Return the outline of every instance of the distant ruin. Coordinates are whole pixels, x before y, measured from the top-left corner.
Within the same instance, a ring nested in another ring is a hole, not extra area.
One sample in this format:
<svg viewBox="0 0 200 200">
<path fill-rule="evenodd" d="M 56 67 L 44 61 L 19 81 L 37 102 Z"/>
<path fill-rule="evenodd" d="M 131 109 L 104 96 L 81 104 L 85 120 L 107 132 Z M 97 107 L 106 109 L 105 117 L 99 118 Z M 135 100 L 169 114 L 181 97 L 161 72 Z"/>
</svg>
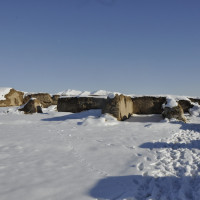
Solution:
<svg viewBox="0 0 200 200">
<path fill-rule="evenodd" d="M 24 94 L 23 92 L 10 89 L 9 93 L 5 95 L 5 99 L 0 101 L 0 107 L 17 106 L 25 105 L 30 99 L 34 98 L 38 100 L 43 108 L 46 108 L 52 105 L 57 105 L 58 112 L 71 112 L 75 113 L 87 110 L 94 109 L 101 109 L 103 114 L 106 113 L 110 114 L 116 118 L 120 121 L 126 120 L 133 114 L 162 114 L 164 118 L 175 118 L 182 121 L 186 122 L 186 121 L 183 115 L 184 113 L 188 113 L 190 109 L 194 106 L 193 103 L 197 103 L 200 104 L 200 99 L 188 98 L 177 100 L 177 106 L 172 108 L 168 107 L 168 109 L 162 106 L 167 104 L 167 98 L 164 96 L 154 97 L 156 96 L 150 96 L 132 97 L 121 94 L 115 94 L 111 97 L 107 96 L 103 97 L 96 95 L 92 95 L 85 97 L 80 96 L 78 97 L 65 96 L 55 95 L 51 95 L 47 93 L 42 93 Z M 32 109 L 37 112 L 37 109 Z M 27 110 L 26 113 L 30 113 Z"/>
<path fill-rule="evenodd" d="M 58 108 L 57 106 L 59 112 L 74 112 L 74 113 L 92 109 L 102 109 L 102 114 L 106 113 L 110 114 L 116 118 L 120 121 L 123 121 L 129 118 L 133 114 L 162 114 L 164 118 L 175 118 L 182 121 L 186 122 L 186 120 L 183 116 L 184 112 L 188 113 L 190 108 L 194 107 L 193 106 L 190 100 L 181 100 L 177 102 L 179 106 L 172 108 L 162 108 L 167 102 L 166 97 L 157 97 L 145 96 L 132 98 L 129 96 L 120 95 L 116 94 L 114 98 L 101 99 L 92 97 L 63 97 L 58 99 Z M 194 102 L 200 102 L 197 100 L 193 99 Z"/>
</svg>

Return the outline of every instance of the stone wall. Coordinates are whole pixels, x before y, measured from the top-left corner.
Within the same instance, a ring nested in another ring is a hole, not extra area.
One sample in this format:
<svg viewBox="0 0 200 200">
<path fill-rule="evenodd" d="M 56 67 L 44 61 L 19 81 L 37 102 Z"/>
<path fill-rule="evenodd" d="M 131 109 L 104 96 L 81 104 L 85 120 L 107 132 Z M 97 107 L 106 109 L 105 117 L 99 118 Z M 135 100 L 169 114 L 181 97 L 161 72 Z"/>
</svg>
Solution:
<svg viewBox="0 0 200 200">
<path fill-rule="evenodd" d="M 30 94 L 24 97 L 23 104 L 27 103 L 31 98 L 35 98 L 39 100 L 42 106 L 42 107 L 46 108 L 52 105 L 57 105 L 57 100 L 58 102 L 59 95 L 54 95 L 52 98 L 50 94 L 46 93 L 37 93 L 35 94 Z"/>
<path fill-rule="evenodd" d="M 102 109 L 102 114 L 107 113 L 112 115 L 118 119 L 120 121 L 126 120 L 128 118 L 133 114 L 162 114 L 164 110 L 163 109 L 162 105 L 166 103 L 166 97 L 152 97 L 148 96 L 132 98 L 128 96 L 120 95 L 115 95 L 114 99 L 109 97 L 106 99 L 90 97 L 69 97 L 59 98 L 58 101 L 57 108 L 59 112 L 71 112 L 75 113 L 91 109 Z M 191 107 L 193 106 L 190 101 L 184 100 L 180 100 L 178 103 L 181 108 L 184 112 L 188 112 Z M 165 114 L 166 112 L 172 114 L 175 112 L 169 112 L 169 111 L 165 109 Z M 174 115 L 174 117 L 176 117 L 175 113 Z"/>
<path fill-rule="evenodd" d="M 51 96 L 51 95 L 47 93 L 43 93 L 29 94 L 24 97 L 24 93 L 13 89 L 11 89 L 9 93 L 5 95 L 6 100 L 0 100 L 0 107 L 15 106 L 19 106 L 28 102 L 31 98 L 35 98 L 41 103 L 42 107 L 46 108 L 52 105 L 57 105 L 58 112 L 72 112 L 74 113 L 92 109 L 102 109 L 102 113 L 109 113 L 115 117 L 119 120 L 124 120 L 128 118 L 133 114 L 163 114 L 163 109 L 162 105 L 166 103 L 166 97 L 159 97 L 147 96 L 131 98 L 132 97 L 121 95 L 115 95 L 114 98 L 109 98 L 105 99 L 97 96 L 81 97 L 64 97 L 60 98 L 60 95 L 55 95 Z M 185 114 L 190 111 L 188 110 L 193 107 L 192 102 L 200 104 L 200 99 L 189 98 L 189 100 L 185 99 L 186 100 L 180 100 L 177 102 Z M 168 113 L 173 114 L 174 110 L 167 110 L 166 108 L 164 113 Z"/>
<path fill-rule="evenodd" d="M 5 96 L 6 100 L 0 100 L 0 107 L 16 106 L 20 106 L 27 103 L 31 98 L 35 98 L 39 100 L 41 103 L 42 107 L 46 108 L 52 105 L 57 105 L 58 100 L 60 96 L 61 95 L 55 95 L 51 96 L 50 94 L 46 93 L 41 93 L 31 94 L 24 96 L 24 92 L 18 91 L 14 89 L 11 89 L 9 93 L 6 95 Z"/>
<path fill-rule="evenodd" d="M 133 111 L 134 114 L 161 114 L 163 110 L 162 107 L 162 103 L 163 105 L 166 101 L 166 97 L 158 97 L 145 96 L 141 97 L 138 97 L 132 98 L 134 110 Z"/>
<path fill-rule="evenodd" d="M 126 96 L 122 95 L 115 95 L 115 97 L 114 98 L 110 98 L 108 97 L 106 101 L 105 107 L 103 108 L 102 113 L 108 113 L 112 115 L 118 119 L 120 121 L 122 121 L 130 117 L 133 113 L 133 103 L 131 97 Z"/>
<path fill-rule="evenodd" d="M 23 104 L 23 97 L 24 93 L 19 91 L 14 90 L 16 89 L 11 89 L 9 93 L 5 95 L 6 100 L 0 100 L 0 107 L 16 106 L 19 106 Z"/>
<path fill-rule="evenodd" d="M 103 109 L 103 108 L 105 105 L 106 99 L 101 98 L 85 97 L 63 97 L 58 99 L 57 110 L 60 112 L 71 112 L 75 113 L 80 112 L 85 110 L 96 109 Z"/>
</svg>

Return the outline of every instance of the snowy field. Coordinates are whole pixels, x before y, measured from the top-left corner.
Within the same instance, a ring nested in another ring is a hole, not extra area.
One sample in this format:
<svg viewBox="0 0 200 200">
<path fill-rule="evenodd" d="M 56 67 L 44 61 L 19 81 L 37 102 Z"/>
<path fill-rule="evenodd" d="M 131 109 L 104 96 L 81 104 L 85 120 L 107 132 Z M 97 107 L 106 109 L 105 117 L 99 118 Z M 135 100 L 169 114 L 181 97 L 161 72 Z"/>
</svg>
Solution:
<svg viewBox="0 0 200 200">
<path fill-rule="evenodd" d="M 25 200 L 91 200 L 89 199 L 107 200 L 200 200 L 200 117 L 188 116 L 189 122 L 185 124 L 181 122 L 162 120 L 161 115 L 135 115 L 125 122 L 119 122 L 108 115 L 101 115 L 101 110 L 94 110 L 82 112 L 77 114 L 69 113 L 59 113 L 55 111 L 53 106 L 47 109 L 43 109 L 44 114 L 39 114 L 25 115 L 17 111 L 16 108 L 0 108 L 0 200 L 12 200 L 16 199 Z"/>
</svg>

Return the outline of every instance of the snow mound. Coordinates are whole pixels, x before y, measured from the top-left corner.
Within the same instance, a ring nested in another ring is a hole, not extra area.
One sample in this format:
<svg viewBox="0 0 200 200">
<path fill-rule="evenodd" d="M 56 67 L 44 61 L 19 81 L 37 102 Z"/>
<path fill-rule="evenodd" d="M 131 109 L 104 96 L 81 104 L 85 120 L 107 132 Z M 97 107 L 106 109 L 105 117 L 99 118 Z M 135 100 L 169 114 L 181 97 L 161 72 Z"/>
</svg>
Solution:
<svg viewBox="0 0 200 200">
<path fill-rule="evenodd" d="M 91 92 L 87 91 L 82 91 L 70 89 L 67 90 L 63 92 L 58 93 L 62 96 L 68 96 L 77 97 L 81 97 L 96 96 L 107 96 L 110 92 L 103 90 L 99 90 Z"/>
<path fill-rule="evenodd" d="M 0 114 L 1 115 L 13 115 L 17 114 L 18 115 L 19 114 L 23 114 L 23 112 L 18 110 L 20 107 L 16 106 L 11 106 L 13 107 L 1 107 Z"/>
<path fill-rule="evenodd" d="M 194 107 L 189 109 L 189 113 L 194 116 L 200 116 L 200 105 L 197 103 L 193 103 L 194 106 L 192 106 Z"/>
<path fill-rule="evenodd" d="M 0 100 L 6 100 L 5 95 L 7 95 L 9 93 L 12 88 L 10 88 L 0 87 Z"/>
<path fill-rule="evenodd" d="M 112 99 L 117 95 L 115 94 L 121 95 L 121 93 L 116 92 L 112 92 L 107 95 L 110 99 Z M 127 94 L 126 96 L 128 96 Z"/>
<path fill-rule="evenodd" d="M 79 95 L 83 92 L 76 90 L 69 89 L 61 93 L 61 96 L 70 96 L 74 97 Z"/>
<path fill-rule="evenodd" d="M 88 91 L 84 91 L 80 93 L 77 97 L 88 97 L 90 94 L 90 92 Z"/>
<path fill-rule="evenodd" d="M 111 100 L 112 99 L 115 97 L 115 93 L 109 93 L 108 96 Z"/>
<path fill-rule="evenodd" d="M 49 112 L 53 112 L 57 111 L 57 105 L 52 105 L 47 108 L 42 108 L 42 110 L 44 113 Z"/>
<path fill-rule="evenodd" d="M 121 94 L 116 92 L 111 92 L 104 90 L 97 90 L 92 92 L 86 91 L 82 91 L 69 89 L 67 90 L 66 91 L 57 93 L 58 94 L 62 97 L 60 98 L 69 97 L 88 97 L 103 98 L 107 98 L 109 96 L 111 99 L 111 95 L 113 99 L 116 93 L 117 94 Z"/>
<path fill-rule="evenodd" d="M 102 90 L 96 90 L 98 91 L 94 91 L 89 94 L 91 95 L 104 96 L 109 96 L 107 95 L 111 92 L 103 90 Z"/>
<path fill-rule="evenodd" d="M 112 116 L 108 114 L 103 114 L 99 117 L 94 116 L 90 116 L 86 118 L 85 118 L 81 124 L 81 125 L 86 126 L 111 126 L 119 124 L 119 123 L 116 118 L 115 118 Z"/>
<path fill-rule="evenodd" d="M 167 96 L 166 101 L 167 99 L 167 103 L 168 104 L 164 105 L 164 109 L 165 107 L 172 108 L 178 106 L 178 104 L 174 98 L 170 96 Z"/>
</svg>

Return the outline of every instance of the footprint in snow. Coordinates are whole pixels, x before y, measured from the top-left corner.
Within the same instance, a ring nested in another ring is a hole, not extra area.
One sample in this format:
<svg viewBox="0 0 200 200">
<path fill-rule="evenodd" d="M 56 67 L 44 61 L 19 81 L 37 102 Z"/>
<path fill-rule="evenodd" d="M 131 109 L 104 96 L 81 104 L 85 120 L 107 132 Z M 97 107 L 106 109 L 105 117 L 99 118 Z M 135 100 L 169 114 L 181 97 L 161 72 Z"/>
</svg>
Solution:
<svg viewBox="0 0 200 200">
<path fill-rule="evenodd" d="M 102 140 L 96 140 L 96 141 L 101 143 L 102 142 L 104 141 Z"/>
<path fill-rule="evenodd" d="M 139 163 L 137 166 L 137 168 L 140 172 L 141 171 L 144 169 L 144 164 L 143 163 Z"/>
<path fill-rule="evenodd" d="M 143 127 L 150 128 L 151 128 L 151 125 L 153 124 L 147 124 Z"/>
<path fill-rule="evenodd" d="M 142 176 L 148 176 L 148 172 L 147 171 L 143 173 Z"/>
<path fill-rule="evenodd" d="M 147 157 L 146 158 L 145 157 L 146 161 L 151 161 L 151 158 Z"/>
</svg>

